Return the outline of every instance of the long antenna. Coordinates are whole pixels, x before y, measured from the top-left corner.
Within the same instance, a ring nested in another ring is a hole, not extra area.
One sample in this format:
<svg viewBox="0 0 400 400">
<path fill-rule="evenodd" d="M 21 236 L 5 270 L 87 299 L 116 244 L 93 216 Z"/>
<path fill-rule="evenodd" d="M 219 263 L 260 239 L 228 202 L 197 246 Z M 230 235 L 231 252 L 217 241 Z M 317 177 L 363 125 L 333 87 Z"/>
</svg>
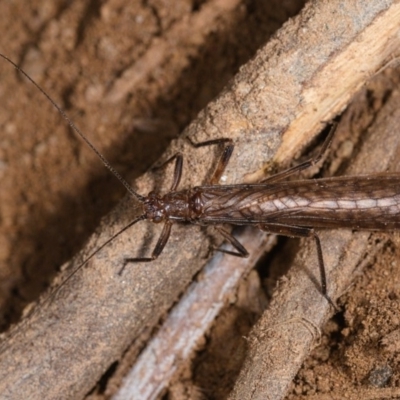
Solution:
<svg viewBox="0 0 400 400">
<path fill-rule="evenodd" d="M 33 80 L 28 74 L 9 58 L 1 53 L 0 52 L 0 56 L 7 61 L 12 65 L 38 89 L 50 102 L 67 122 L 69 125 L 81 138 L 94 152 L 99 158 L 107 169 L 119 180 L 129 193 L 139 201 L 143 203 L 145 199 L 144 197 L 135 192 L 129 183 L 113 168 L 109 162 L 100 152 L 89 140 L 80 130 L 74 123 L 60 106 Z"/>
</svg>

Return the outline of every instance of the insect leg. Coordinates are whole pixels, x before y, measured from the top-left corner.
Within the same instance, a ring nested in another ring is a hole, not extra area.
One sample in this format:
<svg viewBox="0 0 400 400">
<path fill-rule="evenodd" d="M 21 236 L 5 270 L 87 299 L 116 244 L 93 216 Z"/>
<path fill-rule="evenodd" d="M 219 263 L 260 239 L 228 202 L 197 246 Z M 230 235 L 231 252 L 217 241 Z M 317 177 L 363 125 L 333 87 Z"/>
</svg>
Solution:
<svg viewBox="0 0 400 400">
<path fill-rule="evenodd" d="M 128 263 L 143 262 L 150 262 L 158 258 L 165 246 L 168 241 L 170 235 L 172 223 L 170 221 L 166 221 L 163 228 L 162 232 L 152 253 L 151 257 L 146 257 L 128 258 L 124 260 L 124 264 L 120 270 L 118 275 L 121 275 L 125 268 Z"/>
<path fill-rule="evenodd" d="M 188 136 L 187 139 L 192 146 L 196 148 L 204 146 L 215 145 L 219 145 L 223 144 L 224 148 L 219 160 L 216 168 L 212 176 L 207 184 L 214 185 L 218 183 L 229 161 L 234 149 L 234 145 L 232 140 L 228 138 L 223 138 L 211 140 L 206 141 L 198 143 L 193 142 Z"/>
<path fill-rule="evenodd" d="M 174 175 L 173 182 L 171 186 L 170 191 L 175 191 L 177 188 L 180 182 L 182 174 L 183 161 L 183 157 L 181 153 L 179 152 L 178 152 L 160 165 L 153 167 L 153 170 L 155 170 L 163 168 L 168 164 L 174 160 L 176 160 L 175 163 Z"/>
<path fill-rule="evenodd" d="M 224 229 L 218 226 L 215 226 L 215 229 L 233 246 L 237 251 L 238 252 L 221 249 L 217 249 L 217 251 L 243 258 L 248 257 L 249 254 L 245 247 L 230 233 L 228 232 Z"/>
<path fill-rule="evenodd" d="M 323 295 L 334 308 L 337 309 L 337 307 L 327 294 L 327 282 L 326 273 L 321 244 L 319 237 L 315 231 L 311 228 L 301 227 L 289 225 L 273 223 L 269 223 L 267 224 L 263 224 L 259 226 L 260 229 L 265 231 L 279 235 L 291 237 L 312 237 L 314 240 L 316 245 L 318 261 L 319 269 L 320 273 L 321 291 Z"/>
<path fill-rule="evenodd" d="M 336 130 L 337 124 L 338 123 L 334 123 L 331 128 L 328 135 L 325 140 L 321 148 L 319 153 L 314 157 L 298 165 L 278 173 L 261 181 L 260 183 L 270 183 L 280 181 L 285 179 L 294 174 L 310 167 L 318 163 L 327 151 L 332 141 L 333 136 Z"/>
</svg>

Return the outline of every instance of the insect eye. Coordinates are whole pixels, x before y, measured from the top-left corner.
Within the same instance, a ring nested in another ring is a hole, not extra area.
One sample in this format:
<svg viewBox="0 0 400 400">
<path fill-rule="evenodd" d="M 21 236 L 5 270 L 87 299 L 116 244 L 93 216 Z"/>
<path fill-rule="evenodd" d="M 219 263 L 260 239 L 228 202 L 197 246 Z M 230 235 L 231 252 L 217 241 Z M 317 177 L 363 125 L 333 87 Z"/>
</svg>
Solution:
<svg viewBox="0 0 400 400">
<path fill-rule="evenodd" d="M 157 210 L 152 219 L 153 222 L 155 223 L 159 223 L 163 221 L 164 221 L 164 214 L 161 210 Z"/>
</svg>

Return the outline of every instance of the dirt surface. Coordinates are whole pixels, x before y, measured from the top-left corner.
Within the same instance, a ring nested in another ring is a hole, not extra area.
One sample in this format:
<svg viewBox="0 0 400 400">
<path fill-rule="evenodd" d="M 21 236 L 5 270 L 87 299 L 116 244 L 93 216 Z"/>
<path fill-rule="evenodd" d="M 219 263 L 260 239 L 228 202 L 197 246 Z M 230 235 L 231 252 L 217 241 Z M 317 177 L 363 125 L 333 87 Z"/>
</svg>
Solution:
<svg viewBox="0 0 400 400">
<path fill-rule="evenodd" d="M 356 281 L 350 292 L 341 298 L 342 312 L 335 316 L 324 328 L 321 338 L 321 343 L 312 353 L 299 372 L 292 386 L 292 393 L 287 399 L 339 399 L 343 398 L 356 399 L 399 399 L 400 372 L 399 367 L 399 266 L 400 253 L 398 249 L 400 235 L 394 234 L 390 238 L 374 235 L 375 246 L 380 243 L 383 247 L 373 259 L 368 260 L 368 265 L 364 273 Z"/>
<path fill-rule="evenodd" d="M 73 120 L 128 181 L 134 179 L 156 161 L 166 146 L 223 87 L 230 78 L 285 21 L 301 9 L 303 1 L 266 2 L 262 1 L 174 1 L 174 7 L 163 1 L 43 1 L 28 2 L 18 1 L 1 3 L 0 51 L 20 65 L 66 110 Z M 125 193 L 124 189 L 102 166 L 34 87 L 21 78 L 10 65 L 0 59 L 0 124 L 1 132 L 0 163 L 0 301 L 2 330 L 19 319 L 24 307 L 44 290 L 64 262 L 77 252 L 101 219 Z M 323 329 L 320 343 L 296 377 L 289 399 L 312 398 L 395 398 L 400 381 L 399 360 L 400 338 L 398 313 L 399 309 L 400 243 L 398 235 L 374 235 L 371 244 L 380 244 L 381 250 L 374 258 L 366 260 L 367 270 L 340 301 L 341 312 Z M 259 265 L 259 274 L 251 274 L 240 290 L 235 307 L 230 305 L 220 317 L 196 356 L 175 380 L 165 397 L 169 399 L 225 399 L 233 386 L 245 354 L 246 336 L 265 306 L 265 293 L 269 296 L 278 277 L 283 273 L 279 259 L 282 249 L 296 250 L 297 245 L 281 241 L 275 251 Z M 375 81 L 358 96 L 348 114 L 348 132 L 336 138 L 343 146 L 333 145 L 333 154 L 346 163 L 361 134 L 400 81 L 398 71 L 391 70 Z M 129 364 L 129 355 L 118 366 L 113 364 L 88 396 L 93 399 L 108 398 L 114 393 Z M 333 159 L 329 165 L 340 172 L 339 163 Z M 265 268 L 266 263 L 276 266 L 271 271 Z M 123 74 L 128 70 L 135 72 L 128 78 Z"/>
</svg>

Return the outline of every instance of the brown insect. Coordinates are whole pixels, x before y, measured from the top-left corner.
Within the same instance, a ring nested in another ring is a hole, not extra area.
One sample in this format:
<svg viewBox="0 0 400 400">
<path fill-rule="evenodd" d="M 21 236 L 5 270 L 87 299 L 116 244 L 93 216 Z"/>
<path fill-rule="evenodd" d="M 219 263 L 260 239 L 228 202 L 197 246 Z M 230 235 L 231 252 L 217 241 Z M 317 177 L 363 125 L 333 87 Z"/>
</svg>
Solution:
<svg viewBox="0 0 400 400">
<path fill-rule="evenodd" d="M 319 154 L 315 157 L 294 167 L 274 175 L 256 184 L 217 185 L 231 157 L 234 147 L 231 139 L 217 139 L 195 144 L 189 139 L 194 147 L 223 144 L 224 148 L 215 171 L 207 185 L 198 186 L 190 189 L 178 190 L 182 173 L 183 157 L 179 152 L 162 165 L 175 161 L 173 182 L 169 192 L 163 196 L 151 191 L 147 197 L 136 193 L 44 90 L 6 56 L 0 54 L 1 57 L 10 63 L 32 83 L 38 88 L 61 114 L 72 128 L 98 156 L 104 164 L 142 205 L 142 214 L 107 241 L 69 276 L 67 280 L 73 276 L 92 256 L 109 243 L 117 236 L 141 220 L 164 224 L 162 232 L 150 257 L 132 258 L 126 259 L 122 271 L 128 262 L 150 262 L 159 257 L 168 241 L 172 225 L 177 222 L 188 222 L 201 225 L 213 225 L 233 247 L 233 251 L 219 250 L 235 256 L 248 257 L 248 252 L 231 234 L 220 226 L 221 224 L 242 225 L 254 225 L 267 232 L 292 237 L 310 237 L 315 240 L 319 265 L 322 294 L 331 302 L 327 294 L 327 284 L 321 242 L 314 228 L 347 228 L 365 230 L 389 230 L 400 229 L 400 174 L 381 174 L 360 176 L 284 181 L 288 177 L 317 163 L 328 148 L 334 133 L 334 126 L 330 131 Z"/>
</svg>

